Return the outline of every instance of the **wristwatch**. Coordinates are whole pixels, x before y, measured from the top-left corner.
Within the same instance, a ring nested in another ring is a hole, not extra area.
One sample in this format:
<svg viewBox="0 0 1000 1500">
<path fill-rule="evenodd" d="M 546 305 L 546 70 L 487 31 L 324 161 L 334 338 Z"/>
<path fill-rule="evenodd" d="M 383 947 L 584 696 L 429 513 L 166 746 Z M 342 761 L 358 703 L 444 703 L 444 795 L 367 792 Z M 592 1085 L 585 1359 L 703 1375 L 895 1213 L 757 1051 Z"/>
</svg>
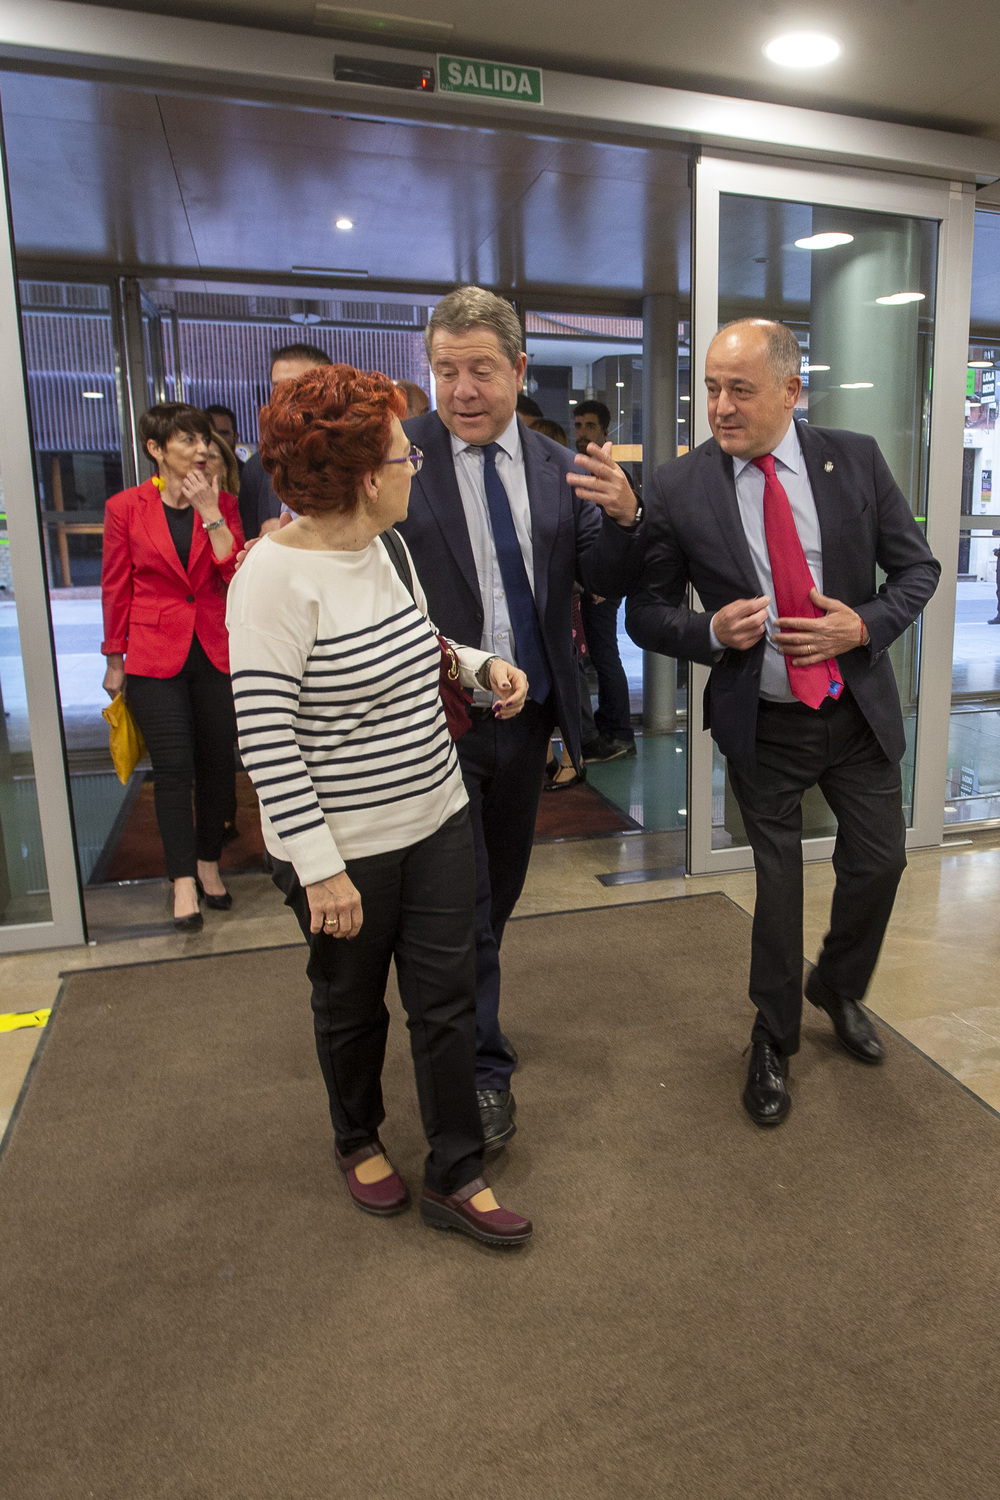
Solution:
<svg viewBox="0 0 1000 1500">
<path fill-rule="evenodd" d="M 489 674 L 490 668 L 493 662 L 500 658 L 496 655 L 492 655 L 486 660 L 476 672 L 476 680 L 480 687 L 485 691 L 491 690 Z"/>
</svg>

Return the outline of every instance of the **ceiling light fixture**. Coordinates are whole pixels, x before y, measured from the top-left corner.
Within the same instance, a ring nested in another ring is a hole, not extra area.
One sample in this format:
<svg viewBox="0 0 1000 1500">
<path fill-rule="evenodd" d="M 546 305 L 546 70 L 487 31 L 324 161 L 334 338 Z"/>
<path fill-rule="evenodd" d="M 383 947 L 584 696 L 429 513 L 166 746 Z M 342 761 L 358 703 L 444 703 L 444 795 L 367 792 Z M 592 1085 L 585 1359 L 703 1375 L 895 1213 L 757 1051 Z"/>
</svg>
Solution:
<svg viewBox="0 0 1000 1500">
<path fill-rule="evenodd" d="M 571 399 L 567 402 L 569 406 L 576 406 L 579 402 L 575 399 Z"/>
<path fill-rule="evenodd" d="M 353 222 L 350 218 L 342 217 L 335 221 L 336 227 L 340 230 L 350 230 L 354 227 Z"/>
<path fill-rule="evenodd" d="M 852 390 L 869 389 L 874 387 L 874 383 L 866 381 L 841 383 L 839 389 Z"/>
<path fill-rule="evenodd" d="M 681 395 L 679 398 L 680 401 L 685 402 L 690 402 L 691 398 L 689 395 Z"/>
<path fill-rule="evenodd" d="M 990 369 L 994 368 L 994 362 L 986 360 L 970 360 L 968 363 L 968 368 L 973 369 Z"/>
<path fill-rule="evenodd" d="M 876 304 L 896 306 L 925 300 L 925 294 L 921 292 L 900 292 L 875 298 Z"/>
<path fill-rule="evenodd" d="M 616 381 L 616 388 L 624 388 L 625 382 L 621 381 Z"/>
<path fill-rule="evenodd" d="M 764 55 L 771 61 L 781 66 L 798 69 L 814 68 L 828 64 L 835 60 L 842 52 L 841 44 L 833 37 L 825 34 L 808 32 L 795 32 L 776 37 L 762 48 Z"/>
<path fill-rule="evenodd" d="M 827 249 L 848 244 L 853 242 L 854 236 L 845 232 L 831 232 L 818 233 L 807 237 L 797 239 L 794 243 L 797 248 L 813 251 Z"/>
<path fill-rule="evenodd" d="M 810 363 L 803 366 L 803 373 L 822 372 L 828 372 L 831 367 L 824 364 L 812 364 Z"/>
<path fill-rule="evenodd" d="M 84 399 L 96 401 L 104 400 L 105 396 L 103 392 L 95 391 L 83 391 L 82 395 Z"/>
</svg>

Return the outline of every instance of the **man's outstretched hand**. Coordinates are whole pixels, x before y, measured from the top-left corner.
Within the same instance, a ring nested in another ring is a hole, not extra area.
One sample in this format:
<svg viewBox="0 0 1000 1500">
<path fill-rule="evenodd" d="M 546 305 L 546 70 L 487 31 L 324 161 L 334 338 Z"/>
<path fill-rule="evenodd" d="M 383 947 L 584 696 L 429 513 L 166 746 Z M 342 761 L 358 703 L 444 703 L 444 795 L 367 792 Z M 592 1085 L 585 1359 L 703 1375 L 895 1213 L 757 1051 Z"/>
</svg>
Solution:
<svg viewBox="0 0 1000 1500">
<path fill-rule="evenodd" d="M 611 459 L 612 444 L 608 442 L 601 446 L 590 442 L 586 455 L 578 453 L 574 460 L 578 472 L 569 472 L 566 477 L 568 482 L 578 494 L 598 505 L 612 519 L 622 526 L 633 525 L 637 513 L 638 503 L 623 470 Z"/>
<path fill-rule="evenodd" d="M 772 638 L 779 651 L 796 665 L 806 666 L 828 660 L 868 643 L 868 632 L 857 612 L 841 601 L 824 596 L 814 587 L 810 592 L 810 601 L 825 614 L 814 618 L 779 618 Z"/>
</svg>

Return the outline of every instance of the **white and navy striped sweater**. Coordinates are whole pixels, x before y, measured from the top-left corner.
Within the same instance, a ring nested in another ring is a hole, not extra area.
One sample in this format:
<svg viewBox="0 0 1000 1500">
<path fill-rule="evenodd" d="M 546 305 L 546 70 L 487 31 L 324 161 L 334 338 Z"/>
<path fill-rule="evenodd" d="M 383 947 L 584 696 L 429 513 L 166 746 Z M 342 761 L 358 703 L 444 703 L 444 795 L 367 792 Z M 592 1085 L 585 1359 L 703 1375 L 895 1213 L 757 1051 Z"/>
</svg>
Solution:
<svg viewBox="0 0 1000 1500">
<path fill-rule="evenodd" d="M 413 573 L 416 603 L 400 580 L 382 543 L 377 540 L 360 552 L 302 550 L 265 538 L 249 554 L 230 587 L 227 610 L 231 667 L 241 755 L 260 799 L 264 840 L 272 856 L 292 863 L 303 886 L 331 877 L 343 869 L 346 860 L 410 846 L 433 833 L 468 801 L 439 695 L 440 650 L 426 615 L 426 599 Z M 470 688 L 487 652 L 457 646 L 463 685 Z"/>
</svg>

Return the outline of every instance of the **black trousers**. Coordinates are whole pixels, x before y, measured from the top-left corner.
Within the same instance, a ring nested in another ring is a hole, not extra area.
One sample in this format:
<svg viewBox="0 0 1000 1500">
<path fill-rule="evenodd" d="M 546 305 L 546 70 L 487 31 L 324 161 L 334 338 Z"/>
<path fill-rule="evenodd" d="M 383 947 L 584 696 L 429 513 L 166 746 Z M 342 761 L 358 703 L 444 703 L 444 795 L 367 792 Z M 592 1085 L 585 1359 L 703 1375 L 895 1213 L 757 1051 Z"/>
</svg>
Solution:
<svg viewBox="0 0 1000 1500">
<path fill-rule="evenodd" d="M 165 679 L 128 674 L 126 697 L 148 747 L 153 769 L 155 810 L 170 879 L 196 875 L 196 860 L 217 861 L 222 850 L 225 820 L 232 815 L 236 803 L 234 750 L 236 721 L 230 677 L 214 667 L 195 635 L 185 664 L 176 676 Z"/>
<path fill-rule="evenodd" d="M 476 938 L 477 1088 L 504 1090 L 509 1089 L 512 1065 L 501 1049 L 499 951 L 506 923 L 521 893 L 530 858 L 549 738 L 555 723 L 550 701 L 544 708 L 530 699 L 515 718 L 505 721 L 495 719 L 491 711 L 472 711 L 473 727 L 455 743 L 467 792 L 475 845 Z"/>
<path fill-rule="evenodd" d="M 585 593 L 581 599 L 581 614 L 587 646 L 598 678 L 598 707 L 594 715 L 597 733 L 631 744 L 635 738 L 631 720 L 628 680 L 620 656 L 617 625 L 621 599 L 605 599 L 597 605 Z"/>
<path fill-rule="evenodd" d="M 395 959 L 400 996 L 406 1012 L 421 1116 L 430 1151 L 425 1164 L 425 1185 L 447 1195 L 477 1178 L 482 1172 L 483 1135 L 475 1094 L 475 952 L 473 936 L 474 855 L 468 811 L 463 808 L 430 837 L 410 847 L 347 862 L 347 872 L 361 897 L 363 918 L 360 934 L 348 940 L 310 932 L 309 900 L 290 863 L 272 861 L 274 880 L 297 917 L 311 952 L 306 972 L 311 981 L 315 1039 L 338 1150 L 344 1156 L 376 1140 L 385 1115 L 381 1084 L 389 1017 L 384 998 L 390 963 Z"/>
<path fill-rule="evenodd" d="M 838 822 L 833 861 L 836 880 L 829 927 L 818 961 L 819 978 L 840 995 L 859 1001 L 864 997 L 876 963 L 906 860 L 900 769 L 887 758 L 847 689 L 839 702 L 829 698 L 818 712 L 803 705 L 759 703 L 755 771 L 748 774 L 729 764 L 729 778 L 744 819 L 755 862 L 757 888 L 752 937 L 750 997 L 758 1008 L 752 1039 L 769 1039 L 784 1056 L 798 1051 L 802 1003 L 803 939 L 802 798 L 807 788 L 818 784 Z"/>
</svg>

